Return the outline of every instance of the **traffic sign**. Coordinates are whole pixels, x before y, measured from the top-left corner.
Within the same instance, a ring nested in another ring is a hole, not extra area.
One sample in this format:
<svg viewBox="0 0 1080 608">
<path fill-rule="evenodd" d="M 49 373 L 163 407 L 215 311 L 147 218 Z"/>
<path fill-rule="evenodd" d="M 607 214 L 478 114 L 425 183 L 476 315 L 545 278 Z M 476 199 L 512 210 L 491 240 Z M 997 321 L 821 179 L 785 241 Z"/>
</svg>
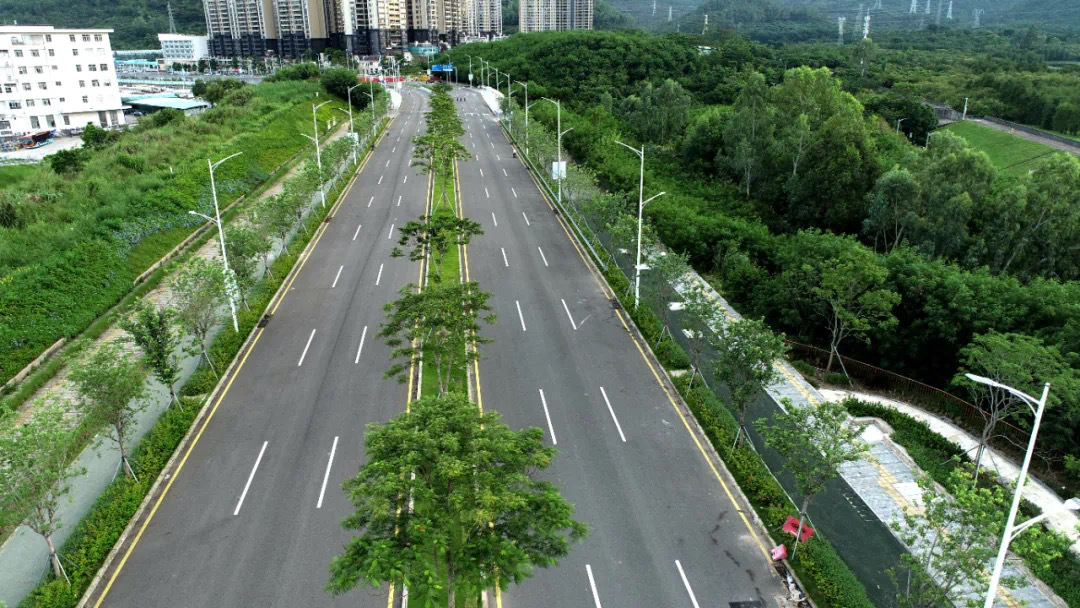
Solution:
<svg viewBox="0 0 1080 608">
<path fill-rule="evenodd" d="M 430 67 L 432 72 L 453 72 L 455 68 L 450 64 L 434 64 Z"/>
</svg>

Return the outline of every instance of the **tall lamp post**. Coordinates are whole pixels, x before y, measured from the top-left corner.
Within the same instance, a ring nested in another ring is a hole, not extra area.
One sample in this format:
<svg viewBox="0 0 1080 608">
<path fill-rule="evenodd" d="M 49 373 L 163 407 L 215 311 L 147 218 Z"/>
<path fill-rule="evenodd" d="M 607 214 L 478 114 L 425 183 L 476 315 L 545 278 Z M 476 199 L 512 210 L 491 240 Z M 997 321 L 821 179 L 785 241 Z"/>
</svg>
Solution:
<svg viewBox="0 0 1080 608">
<path fill-rule="evenodd" d="M 1014 525 L 1029 467 L 1050 388 L 1049 382 L 1044 385 L 1041 398 L 1037 399 L 1019 390 L 989 378 L 966 373 L 965 375 L 969 380 L 1008 392 L 1024 402 L 1035 415 L 1027 449 L 1018 477 L 1010 510 L 1006 522 L 1002 539 L 992 572 L 983 608 L 992 608 L 994 603 L 1004 563 L 1010 543 L 1024 530 L 1048 517 L 1050 513 L 1044 513 L 1019 525 Z M 1080 510 L 1080 499 L 1073 498 L 1066 501 L 1064 508 L 1071 510 Z"/>
<path fill-rule="evenodd" d="M 643 144 L 640 150 L 632 147 L 622 142 L 615 140 L 615 143 L 619 144 L 640 156 L 639 191 L 638 221 L 637 250 L 635 268 L 635 298 L 634 305 L 636 310 L 639 304 L 641 271 L 642 267 L 641 262 L 643 218 L 643 210 L 646 205 L 653 200 L 665 194 L 665 192 L 661 192 L 647 199 L 643 200 L 643 185 L 644 167 L 645 149 Z"/>
<path fill-rule="evenodd" d="M 528 83 L 520 81 L 514 81 L 524 89 L 525 93 L 525 121 L 526 155 L 528 155 L 528 133 L 529 117 L 528 111 L 529 107 L 528 94 Z"/>
<path fill-rule="evenodd" d="M 227 288 L 230 310 L 234 327 L 234 331 L 238 332 L 238 323 L 236 313 L 234 294 L 236 287 L 228 266 L 225 241 L 216 192 L 216 187 L 214 176 L 215 169 L 224 162 L 244 153 L 238 152 L 220 160 L 215 163 L 207 159 L 209 168 L 213 203 L 214 207 L 214 217 L 210 217 L 192 210 L 189 213 L 203 218 L 217 225 Z"/>
<path fill-rule="evenodd" d="M 468 74 L 469 81 L 469 85 L 474 88 L 473 81 L 472 56 L 467 54 L 466 56 L 469 58 L 469 76 Z"/>
<path fill-rule="evenodd" d="M 899 134 L 901 122 L 902 123 L 904 119 L 905 121 L 907 117 L 898 119 L 896 129 L 896 134 Z"/>
<path fill-rule="evenodd" d="M 317 105 L 313 105 L 313 121 L 315 136 L 313 137 L 303 134 L 303 136 L 314 142 L 317 155 L 317 165 L 319 172 L 321 204 L 325 207 L 325 193 L 321 183 L 322 181 L 321 151 L 320 149 L 318 133 L 318 127 L 316 113 L 318 108 L 330 103 L 330 100 Z"/>
<path fill-rule="evenodd" d="M 565 131 L 561 130 L 561 102 L 544 97 L 542 99 L 553 103 L 557 108 L 557 170 L 555 171 L 558 188 L 558 193 L 557 200 L 561 208 L 562 200 L 562 180 L 564 177 L 564 167 L 561 155 L 562 148 L 561 143 L 561 139 L 564 134 L 573 130 L 573 126 Z"/>
</svg>

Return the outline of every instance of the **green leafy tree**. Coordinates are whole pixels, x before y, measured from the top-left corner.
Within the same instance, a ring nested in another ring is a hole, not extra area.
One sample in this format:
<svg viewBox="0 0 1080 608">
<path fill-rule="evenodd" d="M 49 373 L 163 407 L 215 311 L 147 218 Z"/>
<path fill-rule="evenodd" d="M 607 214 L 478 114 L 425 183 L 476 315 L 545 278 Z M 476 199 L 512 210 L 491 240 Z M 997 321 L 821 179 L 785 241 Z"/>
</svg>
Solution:
<svg viewBox="0 0 1080 608">
<path fill-rule="evenodd" d="M 919 183 L 909 170 L 895 167 L 878 179 L 873 191 L 868 195 L 870 202 L 867 218 L 864 222 L 864 232 L 873 236 L 875 251 L 880 241 L 883 250 L 887 252 L 900 246 L 907 231 L 916 224 L 920 198 Z"/>
<path fill-rule="evenodd" d="M 687 338 L 694 373 L 701 373 L 701 358 L 711 341 L 714 329 L 724 324 L 725 320 L 723 310 L 704 288 L 696 282 L 684 285 L 682 290 L 683 302 L 683 313 L 681 318 L 684 334 Z"/>
<path fill-rule="evenodd" d="M 638 136 L 646 142 L 664 145 L 683 134 L 689 121 L 689 114 L 692 101 L 692 96 L 673 80 L 667 79 L 658 87 L 647 81 L 638 96 L 630 96 L 624 99 L 620 105 L 620 111 L 626 118 L 628 124 L 633 125 Z"/>
<path fill-rule="evenodd" d="M 290 203 L 282 194 L 263 198 L 257 205 L 255 211 L 255 227 L 266 237 L 273 235 L 277 237 L 281 245 L 281 252 L 288 253 L 287 244 L 287 238 L 296 223 L 294 212 Z M 267 274 L 271 273 L 269 264 L 265 264 Z"/>
<path fill-rule="evenodd" d="M 217 371 L 207 349 L 207 341 L 210 330 L 221 320 L 220 307 L 225 303 L 226 291 L 226 282 L 223 269 L 219 261 L 195 257 L 179 271 L 172 284 L 173 306 L 177 313 L 177 321 L 186 333 L 195 339 L 188 352 L 193 355 L 199 353 L 217 376 Z"/>
<path fill-rule="evenodd" d="M 342 522 L 346 529 L 358 531 L 331 564 L 327 590 L 336 596 L 359 585 L 377 587 L 385 582 L 410 589 L 410 596 L 425 606 L 475 606 L 483 589 L 520 583 L 535 569 L 550 566 L 569 553 L 571 543 L 586 536 L 586 525 L 573 519 L 573 508 L 550 482 L 537 479 L 537 473 L 549 467 L 557 451 L 542 444 L 543 432 L 537 427 L 514 432 L 493 412 L 483 413 L 461 393 L 425 397 L 413 402 L 409 411 L 381 425 L 371 425 L 365 438 L 366 462 L 357 476 L 342 485 L 357 511 Z"/>
<path fill-rule="evenodd" d="M 106 130 L 91 123 L 87 123 L 81 135 L 81 139 L 83 143 L 88 149 L 95 150 L 104 148 L 111 141 L 110 133 Z"/>
<path fill-rule="evenodd" d="M 177 311 L 167 308 L 159 308 L 147 301 L 140 301 L 133 316 L 121 318 L 119 326 L 131 336 L 131 340 L 142 350 L 144 362 L 158 381 L 169 388 L 172 402 L 182 409 L 183 407 L 177 396 L 175 385 L 179 379 L 181 371 L 179 358 L 177 354 L 182 348 L 184 335 L 183 330 L 177 323 Z"/>
<path fill-rule="evenodd" d="M 826 488 L 829 481 L 839 476 L 839 468 L 845 463 L 868 457 L 868 445 L 859 439 L 860 430 L 851 419 L 841 402 L 825 402 L 815 405 L 807 404 L 797 405 L 784 399 L 783 411 L 776 413 L 769 419 L 760 419 L 756 425 L 767 446 L 778 451 L 784 459 L 784 468 L 795 478 L 797 490 L 802 497 L 802 503 L 799 508 L 800 522 L 792 554 L 794 558 L 809 506 L 812 500 Z"/>
<path fill-rule="evenodd" d="M 467 218 L 462 218 L 446 213 L 440 213 L 430 216 L 423 216 L 407 223 L 399 228 L 400 236 L 397 247 L 392 248 L 391 257 L 403 257 L 402 247 L 410 247 L 409 256 L 410 261 L 421 261 L 429 250 L 432 257 L 431 278 L 436 284 L 442 280 L 442 262 L 447 252 L 453 247 L 469 245 L 473 236 L 482 235 L 483 231 L 479 223 Z"/>
<path fill-rule="evenodd" d="M 684 283 L 691 270 L 688 258 L 685 254 L 669 251 L 664 255 L 654 255 L 650 261 L 650 267 L 656 278 L 651 289 L 656 300 L 655 305 L 659 311 L 661 320 L 664 326 L 668 326 L 670 314 L 670 304 L 676 299 L 678 286 Z"/>
<path fill-rule="evenodd" d="M 47 157 L 50 166 L 56 174 L 65 175 L 72 175 L 80 172 L 84 166 L 86 161 L 84 153 L 78 149 L 69 149 L 65 150 L 61 150 Z"/>
<path fill-rule="evenodd" d="M 763 75 L 757 72 L 751 72 L 747 76 L 746 80 L 735 102 L 732 114 L 725 129 L 723 138 L 727 149 L 727 157 L 718 156 L 719 164 L 726 164 L 738 177 L 745 191 L 746 198 L 750 199 L 753 184 L 758 176 L 758 171 L 763 161 L 763 151 L 774 144 L 773 108 L 767 102 L 768 89 Z"/>
<path fill-rule="evenodd" d="M 75 437 L 73 428 L 65 418 L 64 410 L 58 404 L 38 402 L 32 407 L 33 415 L 21 424 L 14 424 L 13 415 L 9 415 L 2 426 L 8 430 L 0 434 L 0 528 L 12 528 L 22 523 L 43 538 L 48 546 L 50 562 L 56 579 L 66 578 L 56 552 L 52 536 L 62 526 L 58 511 L 61 499 L 70 491 L 72 481 L 85 473 L 85 469 L 73 467 Z"/>
<path fill-rule="evenodd" d="M 475 348 L 466 348 L 466 344 L 483 344 L 491 341 L 480 336 L 481 322 L 492 324 L 497 320 L 494 314 L 484 314 L 492 309 L 488 303 L 491 294 L 480 290 L 476 282 L 461 283 L 447 282 L 430 285 L 418 292 L 413 284 L 405 285 L 400 292 L 400 299 L 385 304 L 386 320 L 381 326 L 378 334 L 393 350 L 392 356 L 395 361 L 384 375 L 388 378 L 398 376 L 401 382 L 405 381 L 405 372 L 415 360 L 433 363 L 440 395 L 449 391 L 451 377 L 456 365 L 465 365 L 479 358 Z"/>
<path fill-rule="evenodd" d="M 357 75 L 355 71 L 347 68 L 333 68 L 324 71 L 320 77 L 320 81 L 325 89 L 330 93 L 344 100 L 349 99 L 349 94 L 348 89 L 358 83 Z M 365 107 L 368 98 L 357 90 L 354 89 L 352 102 L 354 106 L 354 111 L 359 107 Z M 365 101 L 361 102 L 361 96 Z"/>
<path fill-rule="evenodd" d="M 235 275 L 239 289 L 239 294 L 245 309 L 249 309 L 246 299 L 246 295 L 254 286 L 258 278 L 258 260 L 268 255 L 271 247 L 270 241 L 262 236 L 257 229 L 245 225 L 229 226 L 225 233 L 226 248 L 230 269 Z"/>
<path fill-rule="evenodd" d="M 783 334 L 775 334 L 765 325 L 764 321 L 745 318 L 741 320 L 726 319 L 716 325 L 713 343 L 716 354 L 714 361 L 714 374 L 717 381 L 723 383 L 728 389 L 733 407 L 739 414 L 740 428 L 735 440 L 737 446 L 740 436 L 746 436 L 746 416 L 748 406 L 757 394 L 780 379 L 781 375 L 774 363 L 784 358 L 788 350 Z"/>
<path fill-rule="evenodd" d="M 121 463 L 127 475 L 136 477 L 129 456 L 129 442 L 137 414 L 148 406 L 146 385 L 147 371 L 119 342 L 113 341 L 102 345 L 86 357 L 73 363 L 70 377 L 79 395 L 80 409 L 87 419 L 105 425 L 109 433 L 108 438 L 117 444 L 121 457 Z"/>
</svg>

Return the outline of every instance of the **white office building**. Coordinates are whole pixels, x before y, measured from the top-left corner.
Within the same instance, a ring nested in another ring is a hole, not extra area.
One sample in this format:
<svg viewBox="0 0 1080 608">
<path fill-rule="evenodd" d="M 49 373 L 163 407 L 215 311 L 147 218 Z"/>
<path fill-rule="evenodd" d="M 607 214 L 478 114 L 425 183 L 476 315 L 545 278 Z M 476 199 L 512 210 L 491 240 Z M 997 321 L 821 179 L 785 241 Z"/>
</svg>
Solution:
<svg viewBox="0 0 1080 608">
<path fill-rule="evenodd" d="M 89 123 L 104 127 L 123 124 L 124 120 L 109 38 L 112 29 L 58 29 L 51 26 L 17 26 L 1 25 L 0 30 L 0 138 L 16 136 L 52 129 L 80 128 Z"/>
<path fill-rule="evenodd" d="M 201 59 L 210 59 L 209 44 L 209 37 L 205 36 L 178 34 L 161 33 L 157 35 L 160 42 L 164 60 L 166 67 L 174 63 L 191 64 L 196 63 Z"/>
</svg>

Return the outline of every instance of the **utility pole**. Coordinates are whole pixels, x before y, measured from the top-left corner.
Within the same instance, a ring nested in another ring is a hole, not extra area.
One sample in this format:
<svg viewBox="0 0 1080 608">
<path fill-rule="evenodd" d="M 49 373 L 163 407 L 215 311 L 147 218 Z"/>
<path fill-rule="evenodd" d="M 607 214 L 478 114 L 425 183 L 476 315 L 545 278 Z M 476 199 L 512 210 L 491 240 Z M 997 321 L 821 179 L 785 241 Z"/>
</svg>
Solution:
<svg viewBox="0 0 1080 608">
<path fill-rule="evenodd" d="M 948 4 L 947 14 L 946 19 L 948 20 L 952 20 L 953 18 L 953 0 L 950 0 Z"/>
<path fill-rule="evenodd" d="M 966 115 L 968 107 L 968 99 L 969 98 L 965 97 L 964 107 L 961 121 L 966 120 Z"/>
<path fill-rule="evenodd" d="M 313 105 L 313 123 L 315 135 L 316 136 L 312 137 L 302 133 L 303 136 L 314 142 L 317 155 L 317 165 L 319 172 L 320 187 L 319 189 L 322 207 L 325 207 L 325 189 L 321 183 L 322 181 L 321 151 L 319 146 L 318 125 L 316 115 L 317 109 L 331 102 L 327 101 L 317 105 Z"/>
<path fill-rule="evenodd" d="M 167 3 L 167 9 L 169 28 L 169 33 L 174 34 L 178 33 L 177 32 L 174 17 L 171 7 L 171 3 Z"/>
<path fill-rule="evenodd" d="M 669 5 L 667 22 L 671 22 L 672 20 L 672 7 L 673 6 Z"/>
<path fill-rule="evenodd" d="M 980 26 L 980 19 L 981 15 L 986 11 L 980 8 L 981 9 L 974 9 L 974 17 L 973 28 L 978 29 Z"/>
<path fill-rule="evenodd" d="M 230 310 L 234 327 L 234 331 L 238 332 L 238 323 L 235 302 L 238 294 L 238 290 L 235 280 L 235 276 L 229 269 L 226 252 L 226 246 L 216 192 L 216 186 L 214 178 L 214 170 L 224 162 L 242 154 L 244 152 L 238 152 L 215 163 L 208 159 L 208 163 L 215 217 L 210 217 L 192 210 L 188 213 L 203 218 L 217 225 L 219 236 L 219 240 L 226 283 L 226 290 L 229 302 Z"/>
<path fill-rule="evenodd" d="M 838 27 L 839 31 L 838 44 L 842 46 L 844 43 L 844 26 L 847 18 L 842 16 L 838 18 Z"/>
<path fill-rule="evenodd" d="M 707 31 L 708 25 L 708 14 L 706 13 L 704 17 L 704 24 L 702 34 L 703 37 Z"/>
<path fill-rule="evenodd" d="M 638 223 L 638 230 L 637 249 L 635 269 L 635 296 L 634 305 L 636 310 L 639 304 L 640 288 L 640 275 L 642 267 L 641 260 L 642 242 L 643 210 L 646 205 L 653 200 L 665 194 L 665 192 L 661 192 L 646 200 L 643 200 L 643 187 L 645 148 L 644 146 L 639 150 L 625 144 L 615 139 L 616 143 L 628 149 L 636 154 L 640 157 L 639 190 Z"/>
<path fill-rule="evenodd" d="M 864 18 L 863 35 L 864 40 L 869 37 L 871 16 L 868 13 Z"/>
<path fill-rule="evenodd" d="M 917 11 L 917 4 L 918 0 L 912 0 L 911 3 L 909 10 L 909 14 L 915 14 Z"/>
</svg>

